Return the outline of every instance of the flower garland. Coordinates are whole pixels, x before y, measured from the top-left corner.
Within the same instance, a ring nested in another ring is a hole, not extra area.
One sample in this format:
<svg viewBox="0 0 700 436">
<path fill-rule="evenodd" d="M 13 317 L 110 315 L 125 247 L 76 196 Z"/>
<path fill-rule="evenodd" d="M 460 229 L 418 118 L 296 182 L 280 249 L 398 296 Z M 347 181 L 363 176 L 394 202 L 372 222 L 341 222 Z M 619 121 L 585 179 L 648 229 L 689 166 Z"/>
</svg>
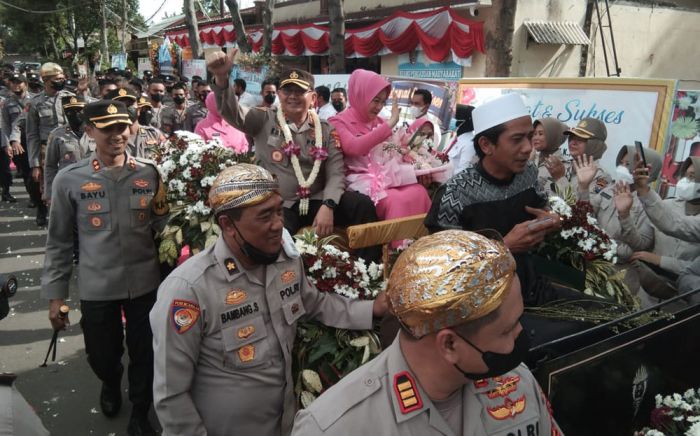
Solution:
<svg viewBox="0 0 700 436">
<path fill-rule="evenodd" d="M 311 194 L 310 188 L 316 180 L 320 170 L 322 162 L 328 157 L 328 151 L 323 148 L 322 135 L 322 128 L 320 120 L 317 114 L 314 110 L 308 110 L 314 125 L 315 140 L 314 145 L 308 152 L 314 159 L 314 164 L 311 172 L 308 178 L 304 177 L 298 157 L 301 152 L 301 147 L 294 143 L 291 131 L 284 117 L 281 109 L 277 109 L 277 121 L 281 128 L 285 139 L 285 144 L 282 149 L 291 160 L 292 164 L 299 186 L 297 194 L 300 199 L 299 212 L 300 215 L 307 215 L 309 208 L 309 198 Z"/>
</svg>

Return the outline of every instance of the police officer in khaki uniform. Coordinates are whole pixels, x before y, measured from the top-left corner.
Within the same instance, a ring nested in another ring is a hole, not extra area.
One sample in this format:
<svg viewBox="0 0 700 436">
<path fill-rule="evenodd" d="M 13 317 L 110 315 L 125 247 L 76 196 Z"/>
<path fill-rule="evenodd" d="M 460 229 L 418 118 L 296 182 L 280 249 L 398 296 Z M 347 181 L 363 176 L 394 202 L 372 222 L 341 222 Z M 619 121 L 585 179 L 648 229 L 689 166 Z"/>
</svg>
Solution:
<svg viewBox="0 0 700 436">
<path fill-rule="evenodd" d="M 49 62 L 42 65 L 39 72 L 44 83 L 44 91 L 37 95 L 31 100 L 29 110 L 27 115 L 26 130 L 29 163 L 32 169 L 32 176 L 43 189 L 42 178 L 42 172 L 46 146 L 49 135 L 56 127 L 65 125 L 66 121 L 61 106 L 61 97 L 71 94 L 64 90 L 65 84 L 65 76 L 61 67 L 57 64 Z M 47 208 L 41 201 L 37 206 L 37 213 L 36 222 L 39 227 L 46 225 Z"/>
<path fill-rule="evenodd" d="M 45 197 L 50 205 L 52 185 L 58 171 L 72 164 L 85 158 L 95 150 L 89 148 L 88 141 L 81 141 L 83 134 L 81 113 L 86 104 L 84 97 L 80 96 L 63 96 L 62 101 L 62 106 L 68 125 L 55 128 L 49 136 L 46 152 L 46 157 L 44 165 L 44 179 L 45 185 L 44 189 Z"/>
<path fill-rule="evenodd" d="M 349 300 L 334 294 L 320 293 L 306 278 L 302 261 L 291 237 L 282 226 L 282 203 L 278 183 L 268 171 L 252 164 L 237 164 L 222 171 L 213 183 L 209 199 L 222 231 L 216 244 L 202 251 L 172 272 L 159 288 L 158 299 L 150 317 L 154 337 L 155 359 L 154 397 L 156 410 L 165 435 L 245 435 L 268 436 L 289 435 L 295 411 L 294 381 L 292 377 L 292 351 L 298 320 L 312 317 L 337 328 L 371 329 L 372 316 L 382 316 L 386 309 L 384 294 L 374 301 Z"/>
<path fill-rule="evenodd" d="M 191 104 L 187 97 L 187 89 L 186 84 L 182 82 L 179 82 L 174 84 L 170 93 L 172 100 L 163 110 L 161 117 L 161 129 L 166 135 L 170 136 L 176 131 L 183 130 L 184 126 L 187 109 L 191 106 Z"/>
<path fill-rule="evenodd" d="M 370 198 L 355 191 L 345 191 L 345 171 L 342 153 L 335 138 L 333 128 L 324 121 L 314 122 L 314 112 L 309 110 L 316 102 L 313 74 L 297 69 L 287 70 L 280 75 L 280 84 L 278 92 L 279 108 L 249 108 L 239 104 L 233 88 L 228 81 L 235 53 L 233 49 L 227 56 L 221 51 L 207 54 L 207 63 L 216 80 L 212 87 L 216 95 L 219 112 L 228 123 L 254 138 L 255 160 L 279 178 L 284 207 L 285 228 L 293 235 L 303 227 L 312 226 L 320 237 L 332 234 L 334 225 L 353 225 L 377 221 L 376 211 Z M 358 251 L 359 256 L 369 260 L 379 261 L 381 249 L 374 247 Z M 302 180 L 298 179 L 294 161 L 298 159 Z M 316 179 L 311 178 L 318 160 L 320 164 Z M 289 147 L 285 132 L 287 128 L 293 145 Z M 315 143 L 318 135 L 322 144 Z M 294 154 L 298 155 L 297 159 L 291 159 Z"/>
<path fill-rule="evenodd" d="M 403 327 L 392 344 L 373 360 L 354 371 L 297 414 L 292 436 L 331 435 L 335 436 L 368 435 L 394 436 L 411 435 L 483 436 L 488 435 L 562 435 L 550 412 L 548 402 L 533 376 L 522 361 L 528 350 L 528 338 L 519 321 L 524 309 L 513 257 L 503 244 L 474 233 L 458 230 L 447 230 L 420 239 L 402 253 L 392 270 L 387 290 L 390 312 L 397 316 Z"/>
<path fill-rule="evenodd" d="M 41 202 L 41 189 L 38 183 L 31 176 L 31 169 L 28 158 L 26 135 L 26 119 L 29 103 L 34 96 L 27 92 L 27 80 L 25 76 L 15 72 L 8 79 L 12 94 L 6 100 L 1 110 L 0 123 L 0 129 L 3 152 L 11 155 L 19 174 L 23 179 L 25 188 L 30 198 L 29 207 L 34 207 Z"/>
<path fill-rule="evenodd" d="M 189 106 L 186 111 L 183 129 L 194 133 L 196 125 L 207 116 L 208 110 L 205 103 L 206 98 L 211 91 L 210 85 L 206 82 L 201 80 L 195 82 L 193 78 L 193 91 L 196 98 L 196 103 Z"/>
<path fill-rule="evenodd" d="M 153 353 L 148 315 L 156 298 L 156 290 L 160 282 L 159 265 L 153 235 L 162 229 L 168 214 L 165 189 L 153 162 L 130 156 L 126 150 L 129 136 L 129 113 L 123 103 L 110 100 L 101 100 L 84 107 L 85 131 L 97 141 L 95 155 L 67 167 L 58 173 L 53 184 L 51 217 L 49 225 L 41 295 L 50 300 L 49 318 L 54 329 L 64 329 L 68 319 L 58 317 L 60 307 L 67 297 L 72 268 L 73 227 L 77 225 L 81 262 L 78 274 L 78 288 L 80 292 L 81 324 L 89 364 L 103 384 L 100 399 L 101 409 L 106 416 L 116 416 L 121 406 L 121 388 L 123 341 L 122 312 L 126 319 L 126 342 L 129 354 L 129 398 L 133 405 L 128 431 L 129 435 L 150 435 L 155 434 L 146 416 L 152 402 Z"/>
<path fill-rule="evenodd" d="M 123 102 L 127 107 L 132 124 L 130 127 L 130 136 L 128 148 L 129 153 L 133 156 L 148 159 L 154 158 L 158 151 L 160 146 L 166 139 L 161 132 L 147 123 L 143 124 L 140 123 L 140 115 L 141 111 L 151 107 L 150 102 L 143 97 L 138 97 L 132 90 L 125 88 L 120 88 L 109 92 L 105 98 Z"/>
</svg>

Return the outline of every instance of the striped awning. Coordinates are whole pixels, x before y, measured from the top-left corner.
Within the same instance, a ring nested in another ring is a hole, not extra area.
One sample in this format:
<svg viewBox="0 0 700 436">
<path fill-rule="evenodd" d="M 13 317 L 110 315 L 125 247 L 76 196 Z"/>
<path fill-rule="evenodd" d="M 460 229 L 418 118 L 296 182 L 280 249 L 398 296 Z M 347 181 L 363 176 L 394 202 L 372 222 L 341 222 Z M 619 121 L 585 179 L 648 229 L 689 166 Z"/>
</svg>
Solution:
<svg viewBox="0 0 700 436">
<path fill-rule="evenodd" d="M 525 21 L 524 24 L 529 34 L 536 43 L 541 44 L 590 45 L 590 40 L 578 23 L 569 21 L 543 21 Z"/>
</svg>

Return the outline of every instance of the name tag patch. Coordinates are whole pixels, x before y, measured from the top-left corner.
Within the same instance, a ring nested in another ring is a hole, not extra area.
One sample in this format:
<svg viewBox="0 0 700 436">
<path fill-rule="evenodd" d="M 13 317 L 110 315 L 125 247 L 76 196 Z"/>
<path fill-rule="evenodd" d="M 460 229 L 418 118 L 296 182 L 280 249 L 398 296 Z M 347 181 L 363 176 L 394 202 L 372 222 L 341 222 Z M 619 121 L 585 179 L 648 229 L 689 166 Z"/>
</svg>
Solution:
<svg viewBox="0 0 700 436">
<path fill-rule="evenodd" d="M 226 324 L 226 323 L 247 317 L 255 313 L 259 312 L 259 306 L 257 302 L 252 302 L 220 314 L 221 321 L 222 325 Z"/>
</svg>

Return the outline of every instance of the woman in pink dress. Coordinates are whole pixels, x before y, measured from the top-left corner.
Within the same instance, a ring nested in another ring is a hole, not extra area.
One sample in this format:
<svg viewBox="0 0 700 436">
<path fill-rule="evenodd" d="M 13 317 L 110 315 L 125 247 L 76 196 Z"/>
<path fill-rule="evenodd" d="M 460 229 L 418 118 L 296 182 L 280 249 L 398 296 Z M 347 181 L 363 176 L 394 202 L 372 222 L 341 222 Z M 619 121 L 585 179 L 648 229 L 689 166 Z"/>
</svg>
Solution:
<svg viewBox="0 0 700 436">
<path fill-rule="evenodd" d="M 212 91 L 206 98 L 205 103 L 208 110 L 207 116 L 196 124 L 195 133 L 199 135 L 207 141 L 211 140 L 217 136 L 220 140 L 225 147 L 230 148 L 237 154 L 241 154 L 248 151 L 248 142 L 244 133 L 236 129 L 223 120 L 217 109 L 216 98 Z"/>
<path fill-rule="evenodd" d="M 372 160 L 371 151 L 379 144 L 390 139 L 393 127 L 397 124 L 399 119 L 398 106 L 394 104 L 391 118 L 388 122 L 378 116 L 391 92 L 391 84 L 381 76 L 371 71 L 358 69 L 351 74 L 348 84 L 348 99 L 351 107 L 328 120 L 335 129 L 344 155 L 346 170 L 346 176 L 351 185 L 364 181 L 371 183 L 371 179 L 378 177 L 378 167 L 383 164 Z M 383 189 L 383 194 L 376 204 L 378 218 L 385 220 L 425 213 L 430 209 L 431 201 L 425 188 L 416 182 L 415 173 L 409 176 L 396 174 L 401 180 L 390 184 L 401 184 Z M 412 179 L 412 183 L 406 185 L 405 181 Z"/>
</svg>

